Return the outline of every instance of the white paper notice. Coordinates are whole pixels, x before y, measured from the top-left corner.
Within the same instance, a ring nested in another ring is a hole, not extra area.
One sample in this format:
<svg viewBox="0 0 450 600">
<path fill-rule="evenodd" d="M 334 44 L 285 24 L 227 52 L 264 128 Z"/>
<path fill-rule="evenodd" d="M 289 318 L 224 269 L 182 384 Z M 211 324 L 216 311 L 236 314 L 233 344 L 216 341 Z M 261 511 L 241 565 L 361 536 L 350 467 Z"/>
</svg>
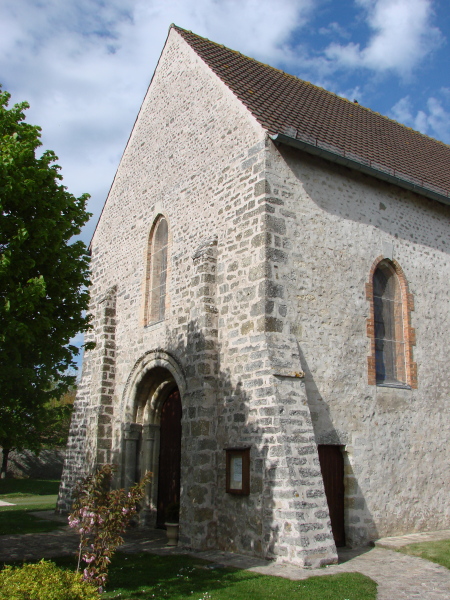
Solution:
<svg viewBox="0 0 450 600">
<path fill-rule="evenodd" d="M 231 478 L 230 485 L 232 489 L 236 489 L 241 490 L 242 488 L 242 466 L 243 462 L 241 456 L 236 456 L 231 458 Z"/>
</svg>

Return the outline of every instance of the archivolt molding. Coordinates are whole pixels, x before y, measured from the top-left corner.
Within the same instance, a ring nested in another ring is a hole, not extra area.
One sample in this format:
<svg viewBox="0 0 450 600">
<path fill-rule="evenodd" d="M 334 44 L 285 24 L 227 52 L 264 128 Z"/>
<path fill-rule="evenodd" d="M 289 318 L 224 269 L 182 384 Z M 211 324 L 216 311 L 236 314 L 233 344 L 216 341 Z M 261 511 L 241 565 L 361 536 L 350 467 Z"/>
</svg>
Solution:
<svg viewBox="0 0 450 600">
<path fill-rule="evenodd" d="M 125 420 L 130 418 L 134 411 L 134 405 L 136 398 L 137 390 L 139 385 L 147 375 L 151 371 L 157 368 L 162 368 L 168 371 L 171 375 L 179 390 L 182 397 L 187 388 L 185 377 L 181 365 L 177 359 L 162 349 L 149 350 L 141 357 L 137 360 L 132 369 L 126 383 L 122 397 L 120 413 Z M 166 382 L 159 384 L 164 386 Z"/>
</svg>

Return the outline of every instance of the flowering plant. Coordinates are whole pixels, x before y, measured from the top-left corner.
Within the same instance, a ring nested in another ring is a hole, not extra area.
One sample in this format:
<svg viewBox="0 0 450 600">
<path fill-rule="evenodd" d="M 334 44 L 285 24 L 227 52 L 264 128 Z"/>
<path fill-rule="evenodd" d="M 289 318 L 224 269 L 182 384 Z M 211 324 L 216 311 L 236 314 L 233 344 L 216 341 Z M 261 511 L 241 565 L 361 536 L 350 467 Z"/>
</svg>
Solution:
<svg viewBox="0 0 450 600">
<path fill-rule="evenodd" d="M 73 510 L 69 517 L 69 526 L 75 529 L 80 535 L 80 540 L 78 556 L 78 572 L 82 561 L 87 564 L 83 572 L 83 579 L 93 584 L 102 592 L 107 579 L 108 567 L 115 550 L 123 543 L 123 534 L 137 510 L 139 502 L 144 497 L 145 487 L 152 474 L 148 472 L 141 480 L 127 491 L 123 489 L 111 490 L 110 486 L 115 467 L 107 464 L 91 475 L 78 482 L 75 488 Z"/>
</svg>

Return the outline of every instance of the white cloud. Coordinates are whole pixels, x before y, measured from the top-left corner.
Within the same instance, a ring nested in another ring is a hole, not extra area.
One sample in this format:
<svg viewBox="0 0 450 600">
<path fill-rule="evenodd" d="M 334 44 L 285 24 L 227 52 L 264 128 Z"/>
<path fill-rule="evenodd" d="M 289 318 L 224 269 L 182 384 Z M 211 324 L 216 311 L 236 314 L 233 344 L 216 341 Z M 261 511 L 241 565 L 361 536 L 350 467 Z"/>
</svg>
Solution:
<svg viewBox="0 0 450 600">
<path fill-rule="evenodd" d="M 403 124 L 410 126 L 414 119 L 412 112 L 412 104 L 408 95 L 398 101 L 392 108 L 391 111 L 393 118 Z"/>
<path fill-rule="evenodd" d="M 330 44 L 326 50 L 326 57 L 344 68 L 367 68 L 378 72 L 392 71 L 402 76 L 409 76 L 414 68 L 431 52 L 439 46 L 442 41 L 442 36 L 439 30 L 432 25 L 433 10 L 431 0 L 357 0 L 357 4 L 361 6 L 366 12 L 366 23 L 372 31 L 372 35 L 365 47 L 361 48 L 360 43 L 350 43 L 346 45 L 342 45 L 335 43 Z"/>
<path fill-rule="evenodd" d="M 346 90 L 336 92 L 338 95 L 351 101 L 357 101 L 357 103 L 362 104 L 364 103 L 364 98 L 363 93 L 359 85 L 354 87 Z"/>
<path fill-rule="evenodd" d="M 351 37 L 349 32 L 337 22 L 331 22 L 327 27 L 323 27 L 319 28 L 319 34 L 331 36 L 336 35 L 345 39 L 349 39 Z"/>
<path fill-rule="evenodd" d="M 450 107 L 448 90 L 442 87 L 441 91 L 444 101 L 434 97 L 429 97 L 427 101 L 427 110 L 414 110 L 412 102 L 409 96 L 407 96 L 398 101 L 391 109 L 391 116 L 398 121 L 423 133 L 442 140 L 447 143 L 450 143 L 450 111 L 445 108 L 443 104 L 446 99 Z"/>
<path fill-rule="evenodd" d="M 135 118 L 163 46 L 171 22 L 272 64 L 293 59 L 287 43 L 292 32 L 306 24 L 315 6 L 314 0 L 224 0 L 107 0 L 38 0 L 2 0 L 0 7 L 0 71 L 4 88 L 13 93 L 12 102 L 27 100 L 32 104 L 26 120 L 42 126 L 44 147 L 53 149 L 59 157 L 65 184 L 76 196 L 86 191 L 92 194 L 90 209 L 98 217 Z M 88 242 L 94 226 L 94 222 L 85 230 L 84 239 Z"/>
<path fill-rule="evenodd" d="M 83 239 L 88 242 L 113 179 L 114 174 L 163 46 L 171 22 L 270 64 L 288 65 L 291 70 L 352 100 L 362 101 L 365 83 L 336 79 L 335 74 L 340 67 L 350 72 L 358 66 L 378 72 L 391 71 L 407 76 L 441 41 L 442 35 L 432 24 L 431 0 L 356 0 L 364 15 L 371 34 L 366 44 L 329 45 L 324 53 L 306 44 L 307 36 L 294 35 L 307 28 L 323 0 L 177 0 L 20 0 L 0 0 L 0 64 L 1 82 L 13 95 L 12 102 L 30 101 L 27 121 L 43 126 L 43 147 L 53 149 L 59 157 L 65 184 L 76 195 L 86 192 L 93 194 L 90 208 L 95 217 L 85 230 Z M 394 116 L 407 124 L 450 142 L 449 124 L 450 88 L 428 99 L 426 110 L 415 110 L 406 96 L 391 109 Z M 351 32 L 366 33 L 332 21 L 321 33 L 346 37 Z"/>
</svg>

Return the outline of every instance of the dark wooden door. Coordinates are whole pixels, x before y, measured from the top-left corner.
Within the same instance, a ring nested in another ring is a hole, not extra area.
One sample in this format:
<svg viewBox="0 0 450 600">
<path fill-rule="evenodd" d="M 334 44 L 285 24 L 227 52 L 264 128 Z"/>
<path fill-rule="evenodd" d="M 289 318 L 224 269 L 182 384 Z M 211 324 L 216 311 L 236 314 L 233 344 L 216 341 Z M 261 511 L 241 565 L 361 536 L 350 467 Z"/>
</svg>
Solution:
<svg viewBox="0 0 450 600">
<path fill-rule="evenodd" d="M 318 448 L 320 465 L 330 514 L 331 525 L 334 538 L 337 547 L 345 546 L 344 509 L 344 463 L 342 451 L 342 447 L 335 445 L 319 445 Z"/>
<path fill-rule="evenodd" d="M 157 519 L 157 526 L 160 527 L 164 526 L 165 518 L 165 512 L 168 506 L 173 503 L 179 503 L 180 497 L 180 473 L 181 451 L 181 417 L 182 413 L 180 395 L 177 389 L 165 401 L 161 411 L 160 430 L 160 450 L 158 484 Z"/>
</svg>

